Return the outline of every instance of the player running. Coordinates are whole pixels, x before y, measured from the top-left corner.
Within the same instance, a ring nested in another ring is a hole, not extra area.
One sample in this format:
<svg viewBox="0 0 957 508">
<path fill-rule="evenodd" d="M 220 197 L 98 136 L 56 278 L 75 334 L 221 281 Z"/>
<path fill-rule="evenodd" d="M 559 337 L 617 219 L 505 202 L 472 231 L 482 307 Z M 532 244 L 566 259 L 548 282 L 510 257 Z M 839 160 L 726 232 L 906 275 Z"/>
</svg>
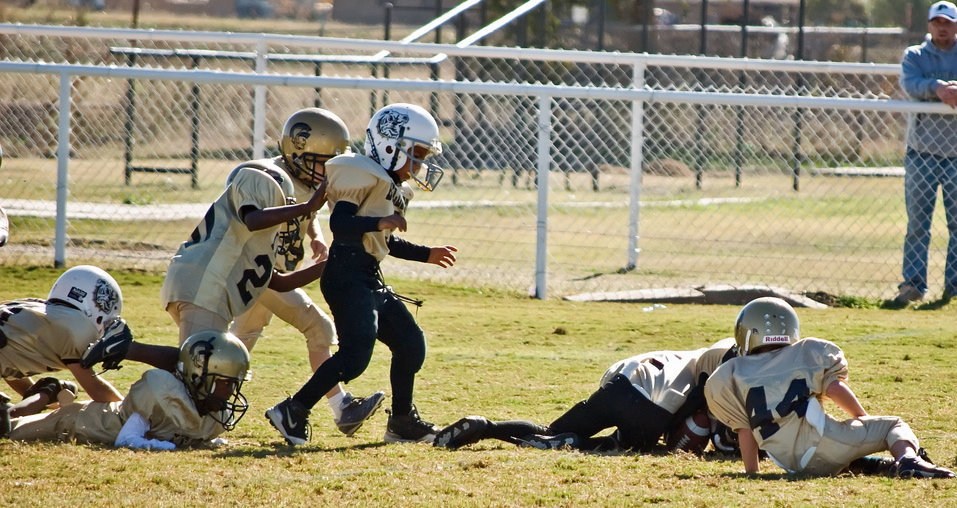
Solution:
<svg viewBox="0 0 957 508">
<path fill-rule="evenodd" d="M 339 338 L 339 350 L 321 365 L 298 392 L 266 411 L 267 418 L 291 445 L 305 444 L 309 438 L 308 418 L 310 410 L 323 394 L 338 383 L 356 378 L 367 368 L 376 339 L 382 342 L 393 352 L 390 376 L 392 390 L 392 407 L 385 436 L 386 442 L 409 441 L 431 442 L 439 428 L 421 419 L 413 403 L 414 379 L 425 358 L 425 337 L 401 298 L 384 283 L 379 265 L 386 255 L 448 267 L 454 265 L 456 248 L 450 246 L 430 247 L 405 241 L 392 233 L 407 230 L 405 212 L 413 191 L 407 182 L 413 179 L 422 190 L 432 191 L 442 176 L 442 170 L 423 161 L 428 157 L 441 153 L 438 127 L 432 116 L 421 107 L 410 104 L 394 104 L 380 109 L 371 119 L 366 132 L 366 156 L 352 153 L 341 155 L 326 163 L 327 195 L 331 211 L 330 226 L 333 236 L 326 268 L 319 285 L 334 318 Z"/>
</svg>

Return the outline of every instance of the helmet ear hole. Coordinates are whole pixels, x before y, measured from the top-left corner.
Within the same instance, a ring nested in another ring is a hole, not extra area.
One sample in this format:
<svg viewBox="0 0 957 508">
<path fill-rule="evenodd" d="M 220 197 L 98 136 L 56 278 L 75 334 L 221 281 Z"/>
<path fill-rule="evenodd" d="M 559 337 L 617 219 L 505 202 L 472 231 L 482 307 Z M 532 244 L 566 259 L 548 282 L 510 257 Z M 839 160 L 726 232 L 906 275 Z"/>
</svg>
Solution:
<svg viewBox="0 0 957 508">
<path fill-rule="evenodd" d="M 758 349 L 768 346 L 782 346 L 792 344 L 801 339 L 799 319 L 793 308 L 783 299 L 772 297 L 764 297 L 753 300 L 744 306 L 739 313 L 735 325 L 735 337 L 739 350 L 739 355 L 747 355 Z"/>
</svg>

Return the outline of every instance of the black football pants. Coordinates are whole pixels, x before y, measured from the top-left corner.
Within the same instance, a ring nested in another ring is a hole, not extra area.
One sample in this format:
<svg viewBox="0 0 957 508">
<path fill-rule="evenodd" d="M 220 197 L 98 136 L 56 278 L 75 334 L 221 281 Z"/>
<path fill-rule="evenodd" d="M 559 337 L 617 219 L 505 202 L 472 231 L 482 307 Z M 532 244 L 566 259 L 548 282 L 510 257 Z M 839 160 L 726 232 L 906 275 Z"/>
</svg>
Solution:
<svg viewBox="0 0 957 508">
<path fill-rule="evenodd" d="M 325 270 L 320 281 L 320 288 L 333 316 L 339 343 L 338 350 L 316 370 L 310 379 L 293 397 L 310 409 L 340 381 L 347 382 L 359 376 L 368 366 L 376 339 L 387 345 L 392 353 L 390 376 L 393 414 L 400 415 L 408 414 L 411 409 L 415 375 L 424 363 L 426 346 L 424 334 L 403 302 L 390 290 L 386 289 L 379 275 L 378 262 L 359 245 L 347 244 L 333 242 Z"/>
</svg>

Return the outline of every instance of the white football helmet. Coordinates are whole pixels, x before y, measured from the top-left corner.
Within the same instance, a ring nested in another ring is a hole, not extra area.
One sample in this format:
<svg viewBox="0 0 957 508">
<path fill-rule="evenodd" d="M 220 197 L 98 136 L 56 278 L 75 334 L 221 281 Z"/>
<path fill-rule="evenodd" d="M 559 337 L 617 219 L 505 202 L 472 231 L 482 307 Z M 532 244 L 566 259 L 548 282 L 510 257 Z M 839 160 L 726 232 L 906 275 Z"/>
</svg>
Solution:
<svg viewBox="0 0 957 508">
<path fill-rule="evenodd" d="M 101 337 L 106 328 L 118 318 L 122 310 L 122 294 L 119 286 L 115 279 L 106 272 L 98 267 L 87 265 L 80 265 L 72 268 L 63 273 L 56 281 L 51 289 L 47 299 L 64 301 L 76 307 L 86 315 L 98 329 Z"/>
<path fill-rule="evenodd" d="M 196 404 L 200 414 L 208 415 L 223 426 L 227 430 L 232 430 L 248 409 L 248 403 L 241 391 L 243 382 L 247 380 L 250 362 L 249 353 L 241 341 L 234 335 L 214 330 L 206 330 L 192 335 L 181 345 L 176 370 Z"/>
<path fill-rule="evenodd" d="M 749 354 L 759 347 L 774 345 L 787 345 L 792 344 L 800 340 L 800 328 L 798 316 L 792 307 L 783 299 L 772 297 L 763 297 L 751 301 L 742 308 L 737 317 L 735 325 L 735 339 L 738 346 L 738 354 L 742 356 Z"/>
<path fill-rule="evenodd" d="M 385 170 L 391 173 L 402 167 L 410 160 L 421 166 L 419 171 L 411 170 L 412 177 L 418 186 L 425 191 L 433 191 L 443 176 L 443 170 L 435 165 L 425 164 L 424 158 L 442 153 L 442 145 L 439 139 L 439 132 L 437 124 L 433 116 L 420 106 L 404 103 L 397 103 L 382 108 L 374 114 L 366 130 L 365 150 L 367 156 L 379 163 Z M 428 149 L 427 155 L 421 159 L 414 156 L 413 149 L 417 145 Z M 424 169 L 424 178 L 420 179 L 417 173 Z"/>
</svg>

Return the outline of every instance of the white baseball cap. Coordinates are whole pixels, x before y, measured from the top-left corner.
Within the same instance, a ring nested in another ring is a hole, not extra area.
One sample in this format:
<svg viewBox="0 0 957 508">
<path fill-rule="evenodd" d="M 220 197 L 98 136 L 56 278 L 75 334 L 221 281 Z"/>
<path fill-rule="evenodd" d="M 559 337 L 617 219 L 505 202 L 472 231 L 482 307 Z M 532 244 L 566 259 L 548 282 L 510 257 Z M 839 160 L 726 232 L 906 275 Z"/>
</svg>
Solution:
<svg viewBox="0 0 957 508">
<path fill-rule="evenodd" d="M 947 1 L 938 1 L 930 7 L 928 15 L 928 20 L 932 20 L 937 17 L 942 17 L 950 21 L 957 21 L 957 7 L 954 3 Z"/>
</svg>

